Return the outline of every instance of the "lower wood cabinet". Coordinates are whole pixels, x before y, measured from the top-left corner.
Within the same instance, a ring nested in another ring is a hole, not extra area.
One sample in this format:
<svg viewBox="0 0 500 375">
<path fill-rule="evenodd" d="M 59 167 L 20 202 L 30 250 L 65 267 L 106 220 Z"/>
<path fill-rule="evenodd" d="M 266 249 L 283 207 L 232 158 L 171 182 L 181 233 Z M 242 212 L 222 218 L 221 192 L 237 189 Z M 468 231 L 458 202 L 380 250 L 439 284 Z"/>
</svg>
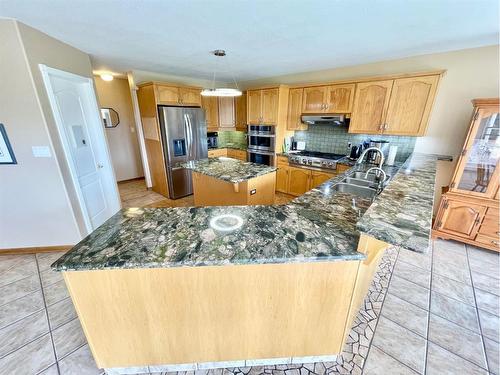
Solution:
<svg viewBox="0 0 500 375">
<path fill-rule="evenodd" d="M 334 177 L 337 173 L 332 173 L 319 171 L 296 167 L 289 166 L 287 160 L 286 162 L 278 156 L 278 167 L 276 175 L 276 191 L 296 196 L 299 196 L 312 189 L 320 185 L 326 181 Z"/>
<path fill-rule="evenodd" d="M 228 155 L 228 149 L 224 148 L 222 149 L 212 149 L 208 150 L 208 156 L 209 158 L 214 157 L 227 157 Z"/>
<path fill-rule="evenodd" d="M 247 153 L 245 150 L 225 148 L 221 148 L 219 149 L 212 149 L 208 150 L 208 156 L 209 158 L 214 157 L 227 157 L 237 159 L 243 161 L 247 161 Z"/>
<path fill-rule="evenodd" d="M 494 203 L 490 200 L 472 197 L 464 197 L 457 194 L 448 193 L 443 196 L 433 230 L 434 236 L 446 239 L 453 239 L 493 250 L 500 251 L 499 234 L 500 236 L 498 200 L 495 204 L 495 208 L 490 206 Z"/>
</svg>

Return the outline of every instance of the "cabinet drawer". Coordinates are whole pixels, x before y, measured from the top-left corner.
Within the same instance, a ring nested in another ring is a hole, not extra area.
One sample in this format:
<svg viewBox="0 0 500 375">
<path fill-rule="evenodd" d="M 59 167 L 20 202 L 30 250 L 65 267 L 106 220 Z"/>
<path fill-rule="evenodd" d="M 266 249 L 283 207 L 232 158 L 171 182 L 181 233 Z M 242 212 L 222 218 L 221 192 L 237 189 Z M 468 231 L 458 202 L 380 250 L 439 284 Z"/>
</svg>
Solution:
<svg viewBox="0 0 500 375">
<path fill-rule="evenodd" d="M 486 236 L 487 235 L 478 234 L 475 239 L 476 242 L 483 244 L 498 251 L 500 251 L 499 239 L 498 236 L 494 237 Z"/>
<path fill-rule="evenodd" d="M 489 236 L 497 240 L 499 236 L 499 209 L 493 208 L 488 208 L 488 209 L 478 232 L 483 235 Z"/>
<path fill-rule="evenodd" d="M 280 166 L 289 166 L 288 157 L 282 156 L 278 156 L 277 159 L 277 165 Z"/>
<path fill-rule="evenodd" d="M 227 156 L 227 149 L 217 149 L 213 150 L 208 150 L 208 157 L 218 157 Z"/>
</svg>

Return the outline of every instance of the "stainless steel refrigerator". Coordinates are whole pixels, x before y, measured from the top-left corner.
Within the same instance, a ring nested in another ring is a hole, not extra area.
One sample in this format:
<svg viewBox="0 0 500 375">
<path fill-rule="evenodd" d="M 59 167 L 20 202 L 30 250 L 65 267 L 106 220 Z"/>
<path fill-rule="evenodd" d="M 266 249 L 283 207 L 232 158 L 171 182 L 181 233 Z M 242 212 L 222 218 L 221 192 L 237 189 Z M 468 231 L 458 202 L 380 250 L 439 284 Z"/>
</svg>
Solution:
<svg viewBox="0 0 500 375">
<path fill-rule="evenodd" d="M 192 180 L 191 171 L 179 166 L 179 163 L 206 158 L 208 157 L 207 148 L 207 132 L 204 109 L 196 108 L 162 106 L 158 106 L 160 125 L 166 169 L 167 181 L 170 198 L 175 199 L 192 194 Z"/>
</svg>

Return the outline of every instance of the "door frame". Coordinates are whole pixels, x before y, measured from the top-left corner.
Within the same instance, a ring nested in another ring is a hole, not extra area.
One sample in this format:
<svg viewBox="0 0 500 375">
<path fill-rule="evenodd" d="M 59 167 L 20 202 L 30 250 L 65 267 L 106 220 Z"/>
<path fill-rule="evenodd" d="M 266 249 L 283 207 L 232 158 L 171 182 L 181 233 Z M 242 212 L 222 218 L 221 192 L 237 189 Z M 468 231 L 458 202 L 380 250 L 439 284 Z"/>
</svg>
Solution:
<svg viewBox="0 0 500 375">
<path fill-rule="evenodd" d="M 71 182 L 76 193 L 78 204 L 83 216 L 83 220 L 88 234 L 94 230 L 89 215 L 78 180 L 76 167 L 71 156 L 70 147 L 68 143 L 68 135 L 63 123 L 59 110 L 50 77 L 54 76 L 78 83 L 83 83 L 88 101 L 94 116 L 93 120 L 87 122 L 87 125 L 95 128 L 99 136 L 97 144 L 92 144 L 92 146 L 99 148 L 103 155 L 105 155 L 107 160 L 103 160 L 109 167 L 105 169 L 108 176 L 109 181 L 114 181 L 111 191 L 114 192 L 114 198 L 115 202 L 106 202 L 111 206 L 117 205 L 118 210 L 121 209 L 121 203 L 108 145 L 101 118 L 97 99 L 92 78 L 79 75 L 50 67 L 44 64 L 39 64 L 40 70 L 56 125 L 63 150 L 65 159 L 69 168 Z"/>
</svg>

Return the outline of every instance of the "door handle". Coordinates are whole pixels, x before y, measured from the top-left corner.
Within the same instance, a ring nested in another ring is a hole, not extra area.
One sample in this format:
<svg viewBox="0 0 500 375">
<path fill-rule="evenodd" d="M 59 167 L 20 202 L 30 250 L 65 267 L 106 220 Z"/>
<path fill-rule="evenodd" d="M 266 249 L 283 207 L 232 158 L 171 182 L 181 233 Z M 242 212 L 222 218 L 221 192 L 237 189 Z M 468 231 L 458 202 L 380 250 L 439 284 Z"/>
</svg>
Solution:
<svg viewBox="0 0 500 375">
<path fill-rule="evenodd" d="M 100 169 L 104 168 L 104 165 L 100 163 L 98 163 L 97 166 L 98 169 Z"/>
</svg>

